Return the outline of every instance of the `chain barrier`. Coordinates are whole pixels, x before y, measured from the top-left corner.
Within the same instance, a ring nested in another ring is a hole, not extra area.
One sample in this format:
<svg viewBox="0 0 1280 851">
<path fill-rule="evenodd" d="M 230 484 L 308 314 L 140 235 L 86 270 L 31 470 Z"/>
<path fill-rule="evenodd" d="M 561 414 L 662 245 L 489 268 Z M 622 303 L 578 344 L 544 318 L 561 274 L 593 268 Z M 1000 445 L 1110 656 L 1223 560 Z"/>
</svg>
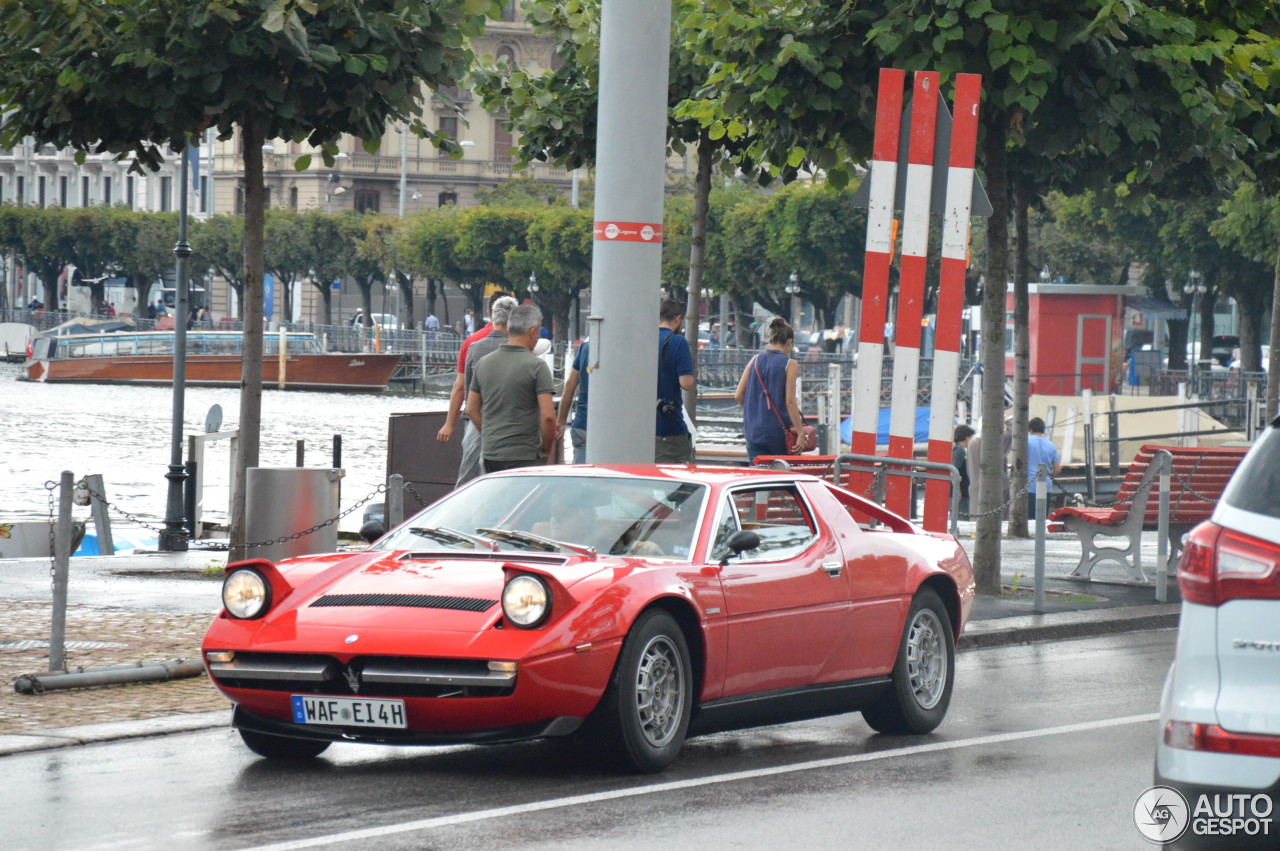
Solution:
<svg viewBox="0 0 1280 851">
<path fill-rule="evenodd" d="M 409 493 L 423 507 L 430 505 L 416 490 L 413 486 L 412 483 L 406 480 L 402 488 Z"/>
<path fill-rule="evenodd" d="M 997 515 L 1001 515 L 1011 507 L 1015 501 L 1027 493 L 1034 484 L 1034 479 L 1025 484 L 1022 488 L 1007 499 L 1003 504 L 996 508 L 986 512 L 976 513 L 970 513 L 969 519 L 975 521 L 987 517 Z"/>
<path fill-rule="evenodd" d="M 1191 496 L 1203 502 L 1215 504 L 1219 501 L 1214 498 L 1207 497 L 1196 490 L 1191 486 L 1190 477 L 1184 477 L 1175 470 L 1171 470 L 1172 474 L 1182 485 L 1185 492 L 1190 493 Z"/>
<path fill-rule="evenodd" d="M 202 545 L 202 549 L 214 551 L 228 551 L 235 546 L 250 549 L 286 543 L 302 538 L 332 525 L 361 507 L 386 490 L 385 484 L 380 484 L 375 490 L 340 513 L 306 530 L 268 540 L 237 545 L 208 542 Z M 157 536 L 168 534 L 167 530 L 161 529 L 150 524 L 133 514 L 108 501 L 105 496 L 88 487 L 86 482 L 86 487 L 90 495 L 104 504 L 108 509 L 117 513 L 131 522 L 157 534 Z M 185 533 L 179 533 L 176 539 L 190 543 L 195 540 Z M 46 487 L 52 485 L 56 487 L 56 483 L 47 483 Z M 52 495 L 50 495 L 50 504 L 52 513 Z"/>
</svg>

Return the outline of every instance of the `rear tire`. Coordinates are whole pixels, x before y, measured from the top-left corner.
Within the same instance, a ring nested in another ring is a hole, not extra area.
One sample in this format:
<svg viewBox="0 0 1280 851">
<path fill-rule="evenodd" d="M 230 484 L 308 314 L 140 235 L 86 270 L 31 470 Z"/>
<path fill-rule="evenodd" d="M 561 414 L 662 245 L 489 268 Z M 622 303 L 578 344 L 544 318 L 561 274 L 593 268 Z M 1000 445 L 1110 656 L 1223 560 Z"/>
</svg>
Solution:
<svg viewBox="0 0 1280 851">
<path fill-rule="evenodd" d="M 242 729 L 238 731 L 245 745 L 257 755 L 271 759 L 297 761 L 315 758 L 329 747 L 330 742 L 317 740 L 288 738 Z"/>
<path fill-rule="evenodd" d="M 873 729 L 885 734 L 925 734 L 935 729 L 946 715 L 954 682 L 954 635 L 950 617 L 942 601 L 933 589 L 926 587 L 917 591 L 906 619 L 891 684 L 874 705 L 862 711 L 864 718 Z"/>
<path fill-rule="evenodd" d="M 676 759 L 683 745 L 691 716 L 693 697 L 692 665 L 684 635 L 671 615 L 660 609 L 652 609 L 639 617 L 625 640 L 608 689 L 588 724 L 588 737 L 606 749 L 623 768 L 645 773 L 663 770 Z"/>
</svg>

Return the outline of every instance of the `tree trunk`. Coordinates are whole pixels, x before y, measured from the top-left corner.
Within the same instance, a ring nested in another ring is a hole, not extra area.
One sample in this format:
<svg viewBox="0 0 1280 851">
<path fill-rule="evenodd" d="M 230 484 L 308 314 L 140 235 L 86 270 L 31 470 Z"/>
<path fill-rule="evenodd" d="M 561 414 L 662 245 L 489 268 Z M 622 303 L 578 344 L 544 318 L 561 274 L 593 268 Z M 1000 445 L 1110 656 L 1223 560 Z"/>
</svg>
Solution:
<svg viewBox="0 0 1280 851">
<path fill-rule="evenodd" d="M 1280 415 L 1280 247 L 1278 247 L 1274 273 L 1272 310 L 1270 328 L 1270 348 L 1268 373 L 1265 398 L 1266 413 L 1263 422 L 1268 422 L 1274 417 Z"/>
<path fill-rule="evenodd" d="M 105 286 L 103 282 L 93 284 L 89 284 L 91 304 L 91 312 L 95 315 L 103 315 L 106 313 L 105 306 Z"/>
<path fill-rule="evenodd" d="M 983 416 L 980 453 L 980 501 L 978 518 L 973 563 L 978 594 L 998 596 L 1001 589 L 1000 514 L 996 511 L 1004 500 L 1004 437 L 1005 315 L 1008 254 L 1008 213 L 1006 145 L 1007 117 L 995 112 L 987 127 L 983 144 L 984 170 L 993 210 L 987 226 L 988 253 L 982 315 L 982 354 L 984 371 L 982 401 Z"/>
<path fill-rule="evenodd" d="M 434 315 L 436 310 L 437 290 L 437 281 L 433 278 L 428 278 L 426 290 L 426 316 Z"/>
<path fill-rule="evenodd" d="M 360 292 L 360 296 L 363 325 L 367 328 L 373 328 L 372 311 L 372 289 L 374 282 L 372 279 L 355 279 Z"/>
<path fill-rule="evenodd" d="M 1186 319 L 1168 320 L 1167 326 L 1168 370 L 1184 370 L 1188 369 L 1187 351 L 1189 340 L 1189 324 Z"/>
<path fill-rule="evenodd" d="M 58 281 L 59 267 L 42 269 L 40 275 L 44 296 L 42 300 L 46 311 L 56 311 L 59 307 L 59 286 Z"/>
<path fill-rule="evenodd" d="M 698 371 L 699 349 L 698 341 L 701 312 L 701 284 L 705 254 L 707 221 L 713 162 L 713 147 L 704 130 L 700 135 L 698 150 L 694 208 L 691 225 L 691 240 L 686 311 L 686 333 L 693 361 L 693 372 L 696 377 Z M 684 408 L 696 423 L 697 386 L 683 393 Z"/>
<path fill-rule="evenodd" d="M 262 134 L 253 113 L 248 113 L 242 123 L 243 155 L 245 179 L 243 296 L 241 300 L 243 331 L 238 450 L 235 478 L 236 487 L 231 520 L 231 562 L 246 559 L 246 527 L 247 469 L 259 466 L 261 419 L 264 305 L 264 221 L 265 193 L 263 177 Z"/>
<path fill-rule="evenodd" d="M 414 280 L 412 275 L 396 273 L 396 281 L 401 295 L 398 321 L 402 329 L 412 330 L 414 326 L 414 295 L 413 288 Z"/>
<path fill-rule="evenodd" d="M 1029 363 L 1030 357 L 1028 280 L 1029 276 L 1028 235 L 1028 213 L 1033 183 L 1028 176 L 1021 174 L 1014 178 L 1014 212 L 1015 236 L 1014 291 L 1015 372 L 1011 447 L 1012 451 L 1010 481 L 1012 490 L 1017 491 L 1027 479 L 1028 447 L 1027 440 L 1029 413 Z M 1011 506 L 1008 533 L 1012 537 L 1028 538 L 1028 499 L 1015 500 Z"/>
</svg>

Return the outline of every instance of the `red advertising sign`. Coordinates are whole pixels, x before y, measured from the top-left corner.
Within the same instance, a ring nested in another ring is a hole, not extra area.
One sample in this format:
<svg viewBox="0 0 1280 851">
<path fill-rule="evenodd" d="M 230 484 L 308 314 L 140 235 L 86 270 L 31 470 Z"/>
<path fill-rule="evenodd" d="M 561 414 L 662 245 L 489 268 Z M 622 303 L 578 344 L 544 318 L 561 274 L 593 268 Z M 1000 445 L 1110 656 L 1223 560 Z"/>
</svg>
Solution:
<svg viewBox="0 0 1280 851">
<path fill-rule="evenodd" d="M 630 222 L 598 221 L 594 223 L 594 239 L 598 241 L 627 241 L 660 244 L 662 240 L 662 225 Z"/>
</svg>

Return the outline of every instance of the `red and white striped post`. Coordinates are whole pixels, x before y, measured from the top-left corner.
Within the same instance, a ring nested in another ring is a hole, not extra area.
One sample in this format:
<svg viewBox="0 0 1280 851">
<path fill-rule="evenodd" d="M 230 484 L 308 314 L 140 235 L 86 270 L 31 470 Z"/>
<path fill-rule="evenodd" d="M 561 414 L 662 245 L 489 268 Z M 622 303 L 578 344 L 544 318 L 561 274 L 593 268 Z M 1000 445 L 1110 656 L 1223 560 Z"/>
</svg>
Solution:
<svg viewBox="0 0 1280 851">
<path fill-rule="evenodd" d="M 898 69 L 881 68 L 879 78 L 873 156 L 868 179 L 870 183 L 861 313 L 853 391 L 853 407 L 851 419 L 851 452 L 871 456 L 876 453 L 885 329 L 894 236 L 894 211 L 905 72 Z M 872 480 L 871 473 L 851 473 L 847 484 L 854 491 L 865 494 Z"/>
<path fill-rule="evenodd" d="M 946 196 L 942 233 L 941 263 L 931 400 L 928 452 L 928 461 L 949 463 L 951 459 L 954 416 L 959 368 L 959 351 L 962 326 L 965 276 L 967 268 L 981 81 L 980 75 L 958 74 L 956 83 Z M 949 506 L 949 486 L 944 481 L 930 480 L 926 482 L 923 524 L 930 531 L 946 531 Z"/>
<path fill-rule="evenodd" d="M 930 70 L 915 73 L 911 118 L 902 236 L 897 317 L 895 322 L 894 367 L 892 385 L 888 456 L 894 458 L 913 460 L 920 350 L 927 264 L 938 96 L 939 74 Z M 889 476 L 886 481 L 886 508 L 906 517 L 910 511 L 911 480 L 903 476 Z"/>
</svg>

